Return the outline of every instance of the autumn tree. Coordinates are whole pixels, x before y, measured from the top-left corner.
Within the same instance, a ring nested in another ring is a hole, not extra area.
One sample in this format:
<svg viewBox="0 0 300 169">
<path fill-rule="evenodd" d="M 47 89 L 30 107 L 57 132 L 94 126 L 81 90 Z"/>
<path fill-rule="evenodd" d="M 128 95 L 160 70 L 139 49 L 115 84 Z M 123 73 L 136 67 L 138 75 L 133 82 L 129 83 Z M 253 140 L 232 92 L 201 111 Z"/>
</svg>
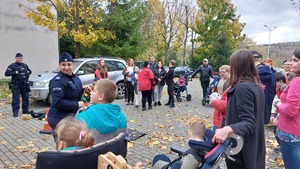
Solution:
<svg viewBox="0 0 300 169">
<path fill-rule="evenodd" d="M 182 47 L 182 43 L 184 35 L 183 31 L 183 26 L 180 22 L 183 15 L 183 8 L 180 0 L 166 1 L 167 0 L 162 1 L 158 0 L 148 0 L 147 11 L 151 19 L 151 20 L 148 24 L 151 29 L 148 33 L 149 33 L 149 38 L 153 43 L 150 48 L 152 53 L 152 55 L 157 54 L 158 56 L 162 55 L 165 61 L 169 60 L 170 54 L 171 51 L 178 52 L 181 47 Z"/>
<path fill-rule="evenodd" d="M 215 69 L 217 69 L 224 64 L 228 64 L 230 55 L 236 50 L 240 41 L 244 39 L 244 36 L 241 35 L 241 32 L 244 26 L 243 24 L 239 23 L 239 16 L 235 15 L 236 10 L 230 0 L 213 0 L 215 1 L 207 0 L 196 0 L 200 11 L 200 16 L 198 18 L 194 27 L 194 31 L 199 35 L 196 40 L 199 44 L 199 46 L 195 52 L 197 55 L 193 60 L 198 62 L 198 66 L 204 58 L 208 58 Z"/>
<path fill-rule="evenodd" d="M 97 12 L 102 9 L 100 8 L 101 0 L 41 0 L 27 0 L 27 1 L 36 5 L 36 8 L 30 8 L 20 4 L 23 7 L 26 14 L 36 24 L 47 28 L 52 31 L 58 31 L 59 38 L 66 38 L 75 43 L 76 49 L 76 53 L 75 57 L 80 57 L 81 51 L 81 45 L 89 47 L 93 45 L 98 39 L 106 39 L 115 37 L 110 31 L 96 26 L 100 22 L 100 18 Z"/>
</svg>

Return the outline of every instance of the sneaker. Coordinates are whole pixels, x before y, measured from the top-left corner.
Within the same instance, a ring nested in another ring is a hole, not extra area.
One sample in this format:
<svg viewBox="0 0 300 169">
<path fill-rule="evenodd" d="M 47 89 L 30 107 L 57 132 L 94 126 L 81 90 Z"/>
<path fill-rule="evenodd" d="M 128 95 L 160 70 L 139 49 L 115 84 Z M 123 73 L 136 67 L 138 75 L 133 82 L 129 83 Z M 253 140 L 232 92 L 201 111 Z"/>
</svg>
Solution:
<svg viewBox="0 0 300 169">
<path fill-rule="evenodd" d="M 138 108 L 139 106 L 140 105 L 135 105 L 135 108 Z"/>
<path fill-rule="evenodd" d="M 13 113 L 13 117 L 18 117 L 18 113 Z"/>
<path fill-rule="evenodd" d="M 145 111 L 147 109 L 143 107 L 142 110 L 143 111 Z"/>
<path fill-rule="evenodd" d="M 154 106 L 157 106 L 157 102 L 154 102 Z"/>
<path fill-rule="evenodd" d="M 152 109 L 152 106 L 149 106 L 148 109 Z"/>
<path fill-rule="evenodd" d="M 158 106 L 162 106 L 161 102 L 159 100 L 158 102 Z"/>
<path fill-rule="evenodd" d="M 173 105 L 170 105 L 170 108 L 175 108 L 175 107 L 174 103 Z"/>
<path fill-rule="evenodd" d="M 132 105 L 134 105 L 133 101 L 131 104 Z"/>
</svg>

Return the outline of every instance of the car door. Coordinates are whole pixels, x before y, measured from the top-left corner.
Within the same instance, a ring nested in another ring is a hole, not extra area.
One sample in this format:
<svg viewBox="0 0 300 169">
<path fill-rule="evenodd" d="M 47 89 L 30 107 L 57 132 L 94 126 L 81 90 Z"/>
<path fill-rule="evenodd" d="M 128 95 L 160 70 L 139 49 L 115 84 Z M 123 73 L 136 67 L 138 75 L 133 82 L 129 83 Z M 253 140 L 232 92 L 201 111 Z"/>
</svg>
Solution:
<svg viewBox="0 0 300 169">
<path fill-rule="evenodd" d="M 79 68 L 77 72 L 76 72 L 80 79 L 82 83 L 82 85 L 92 85 L 94 81 L 95 78 L 94 71 L 96 68 L 99 61 L 97 60 L 90 60 L 92 61 L 88 61 L 82 64 Z"/>
<path fill-rule="evenodd" d="M 119 72 L 118 68 L 117 63 L 116 65 L 115 61 L 111 60 L 105 60 L 105 64 L 108 70 L 109 79 L 115 82 L 116 82 L 118 75 L 118 70 Z"/>
</svg>

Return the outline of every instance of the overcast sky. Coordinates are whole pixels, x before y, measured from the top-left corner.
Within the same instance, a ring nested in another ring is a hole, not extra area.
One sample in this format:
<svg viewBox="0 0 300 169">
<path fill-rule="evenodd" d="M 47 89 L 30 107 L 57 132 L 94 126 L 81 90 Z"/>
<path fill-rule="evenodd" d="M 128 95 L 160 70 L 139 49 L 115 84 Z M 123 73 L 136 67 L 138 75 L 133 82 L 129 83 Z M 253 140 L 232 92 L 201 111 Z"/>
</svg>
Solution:
<svg viewBox="0 0 300 169">
<path fill-rule="evenodd" d="M 237 9 L 237 15 L 241 15 L 240 22 L 247 23 L 242 33 L 244 33 L 259 44 L 269 44 L 269 30 L 263 25 L 267 25 L 271 30 L 271 43 L 283 42 L 296 41 L 300 41 L 300 13 L 299 6 L 293 6 L 290 2 L 290 0 L 231 0 Z"/>
</svg>

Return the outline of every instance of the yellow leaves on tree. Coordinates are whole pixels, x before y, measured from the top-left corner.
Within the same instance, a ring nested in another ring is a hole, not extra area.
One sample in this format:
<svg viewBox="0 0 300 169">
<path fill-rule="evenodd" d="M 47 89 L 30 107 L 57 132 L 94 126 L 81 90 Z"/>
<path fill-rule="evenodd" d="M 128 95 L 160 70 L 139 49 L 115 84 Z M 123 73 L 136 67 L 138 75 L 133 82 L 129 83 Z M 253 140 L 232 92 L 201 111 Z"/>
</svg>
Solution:
<svg viewBox="0 0 300 169">
<path fill-rule="evenodd" d="M 57 30 L 59 38 L 66 36 L 73 40 L 76 44 L 76 56 L 80 58 L 80 46 L 81 44 L 88 47 L 92 46 L 99 38 L 103 39 L 105 41 L 109 39 L 114 38 L 114 34 L 109 31 L 105 30 L 97 25 L 100 23 L 100 18 L 99 11 L 102 9 L 97 6 L 92 3 L 97 3 L 89 0 L 76 0 L 72 1 L 56 0 L 27 0 L 28 2 L 34 4 L 29 7 L 21 4 L 20 5 L 24 10 L 26 15 L 36 24 L 47 28 L 52 31 Z"/>
</svg>

